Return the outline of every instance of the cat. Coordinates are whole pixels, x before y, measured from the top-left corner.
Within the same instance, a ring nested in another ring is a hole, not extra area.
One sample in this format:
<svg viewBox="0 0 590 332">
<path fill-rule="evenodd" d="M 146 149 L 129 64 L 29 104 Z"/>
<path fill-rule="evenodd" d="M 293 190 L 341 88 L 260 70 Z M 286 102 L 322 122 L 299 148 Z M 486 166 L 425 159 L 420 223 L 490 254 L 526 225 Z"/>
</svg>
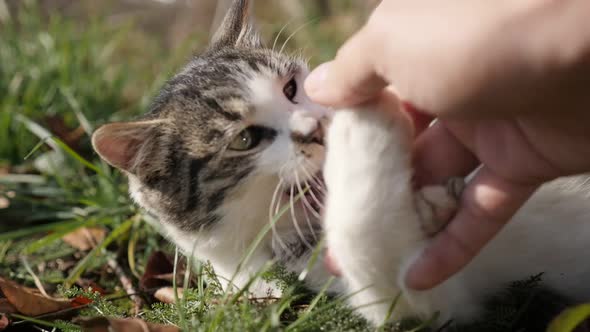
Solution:
<svg viewBox="0 0 590 332">
<path fill-rule="evenodd" d="M 439 324 L 448 319 L 470 320 L 480 312 L 484 299 L 510 282 L 543 272 L 544 285 L 577 301 L 590 298 L 590 267 L 583 254 L 590 245 L 590 208 L 587 203 L 590 192 L 588 177 L 574 177 L 557 180 L 542 187 L 488 246 L 461 272 L 431 290 L 416 291 L 405 288 L 403 278 L 408 266 L 429 241 L 429 235 L 436 231 L 456 206 L 459 192 L 447 189 L 446 185 L 426 187 L 416 192 L 412 187 L 411 148 L 413 136 L 412 124 L 402 111 L 384 113 L 368 105 L 334 111 L 313 103 L 301 88 L 309 69 L 303 60 L 265 47 L 249 21 L 247 0 L 235 0 L 207 50 L 195 57 L 164 85 L 148 112 L 136 121 L 103 125 L 93 134 L 92 143 L 99 156 L 128 175 L 130 196 L 139 205 L 158 218 L 166 236 L 186 253 L 211 263 L 227 289 L 247 286 L 254 295 L 276 290 L 276 284 L 258 279 L 252 284 L 247 283 L 271 260 L 304 277 L 307 287 L 320 290 L 330 277 L 321 252 L 317 264 L 308 264 L 322 237 L 343 274 L 328 288 L 331 293 L 348 294 L 350 305 L 356 308 L 371 322 L 379 325 L 387 316 L 395 320 L 410 315 L 426 318 L 440 312 Z M 271 229 L 262 238 L 245 263 L 240 263 L 258 235 L 269 224 Z M 386 95 L 391 107 L 401 108 L 393 95 Z M 390 316 L 388 309 L 401 291 L 401 295 Z M 458 187 L 450 181 L 449 189 Z"/>
</svg>

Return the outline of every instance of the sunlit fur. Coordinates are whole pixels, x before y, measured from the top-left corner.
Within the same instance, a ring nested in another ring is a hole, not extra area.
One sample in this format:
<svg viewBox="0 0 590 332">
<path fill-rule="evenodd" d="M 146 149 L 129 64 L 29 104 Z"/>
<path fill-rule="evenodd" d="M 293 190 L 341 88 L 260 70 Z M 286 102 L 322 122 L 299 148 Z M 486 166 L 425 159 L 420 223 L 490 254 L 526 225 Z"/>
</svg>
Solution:
<svg viewBox="0 0 590 332">
<path fill-rule="evenodd" d="M 351 295 L 349 302 L 372 322 L 378 324 L 386 318 L 391 303 L 401 291 L 401 297 L 392 315 L 393 320 L 409 314 L 427 318 L 439 310 L 442 318 L 470 318 L 479 311 L 485 298 L 510 282 L 544 272 L 544 284 L 575 300 L 589 299 L 590 295 L 590 268 L 585 254 L 590 236 L 590 210 L 587 203 L 590 191 L 583 178 L 562 179 L 542 188 L 497 237 L 466 269 L 438 287 L 421 293 L 407 290 L 402 283 L 405 268 L 427 242 L 421 217 L 434 215 L 427 204 L 421 204 L 410 183 L 411 126 L 402 113 L 379 114 L 369 109 L 343 110 L 334 113 L 311 102 L 302 89 L 307 70 L 304 61 L 281 53 L 282 48 L 265 49 L 247 20 L 247 1 L 236 0 L 210 48 L 193 59 L 163 87 L 148 113 L 137 121 L 104 125 L 93 136 L 93 146 L 103 159 L 128 175 L 131 195 L 137 203 L 159 219 L 166 236 L 187 254 L 211 263 L 227 290 L 244 286 L 269 260 L 283 265 L 289 270 L 303 276 L 310 289 L 320 290 L 329 278 L 320 253 L 318 262 L 307 272 L 307 266 L 313 250 L 324 236 L 333 257 L 344 273 L 328 290 L 337 294 Z M 265 135 L 260 144 L 247 151 L 229 149 L 242 130 L 251 126 L 264 127 Z M 275 286 L 257 278 L 250 288 L 251 293 L 262 295 L 278 291 Z M 293 78 L 299 88 L 293 100 L 289 100 L 282 89 Z M 247 262 L 242 262 L 253 242 L 265 227 L 269 228 Z M 285 206 L 290 208 L 277 220 L 277 215 Z M 324 143 L 324 133 L 329 127 L 329 132 Z M 321 176 L 322 166 L 327 188 Z"/>
<path fill-rule="evenodd" d="M 410 315 L 428 318 L 440 311 L 439 323 L 444 323 L 447 319 L 470 320 L 480 314 L 485 300 L 513 281 L 522 280 L 542 273 L 543 285 L 574 302 L 587 301 L 590 297 L 590 265 L 585 254 L 590 246 L 590 177 L 584 176 L 559 179 L 542 187 L 495 238 L 464 270 L 434 289 L 418 292 L 407 289 L 402 282 L 409 263 L 420 253 L 427 240 L 420 226 L 420 219 L 411 182 L 412 169 L 410 165 L 412 136 L 408 121 L 400 114 L 379 114 L 371 109 L 340 110 L 335 114 L 328 136 L 328 150 L 324 172 L 329 193 L 326 201 L 325 230 L 331 254 L 342 270 L 348 293 L 353 295 L 349 302 L 376 324 L 383 322 L 394 299 L 402 294 L 391 316 L 395 319 Z"/>
</svg>

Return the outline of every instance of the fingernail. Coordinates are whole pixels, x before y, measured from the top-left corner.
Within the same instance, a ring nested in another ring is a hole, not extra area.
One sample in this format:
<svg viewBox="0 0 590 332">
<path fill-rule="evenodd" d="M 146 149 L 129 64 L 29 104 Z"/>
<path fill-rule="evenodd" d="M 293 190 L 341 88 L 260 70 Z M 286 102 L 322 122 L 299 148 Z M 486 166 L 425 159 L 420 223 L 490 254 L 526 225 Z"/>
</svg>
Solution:
<svg viewBox="0 0 590 332">
<path fill-rule="evenodd" d="M 325 93 L 327 77 L 328 77 L 329 63 L 324 63 L 315 68 L 309 75 L 306 79 L 304 87 L 309 97 L 313 99 L 320 97 Z"/>
</svg>

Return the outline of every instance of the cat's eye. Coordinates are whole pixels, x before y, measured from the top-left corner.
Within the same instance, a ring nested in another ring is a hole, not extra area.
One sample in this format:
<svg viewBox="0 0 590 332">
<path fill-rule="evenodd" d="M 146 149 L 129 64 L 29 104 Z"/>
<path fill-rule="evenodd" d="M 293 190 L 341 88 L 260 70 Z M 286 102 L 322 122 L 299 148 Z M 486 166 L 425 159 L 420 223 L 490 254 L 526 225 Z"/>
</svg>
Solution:
<svg viewBox="0 0 590 332">
<path fill-rule="evenodd" d="M 294 99 L 297 93 L 297 83 L 294 77 L 283 87 L 283 92 L 286 98 L 293 103 L 297 104 L 294 100 Z"/>
<path fill-rule="evenodd" d="M 250 126 L 239 133 L 230 144 L 228 147 L 230 150 L 239 151 L 246 151 L 251 150 L 257 147 L 263 140 L 268 139 L 274 138 L 276 132 L 272 129 L 264 127 L 258 126 Z"/>
</svg>

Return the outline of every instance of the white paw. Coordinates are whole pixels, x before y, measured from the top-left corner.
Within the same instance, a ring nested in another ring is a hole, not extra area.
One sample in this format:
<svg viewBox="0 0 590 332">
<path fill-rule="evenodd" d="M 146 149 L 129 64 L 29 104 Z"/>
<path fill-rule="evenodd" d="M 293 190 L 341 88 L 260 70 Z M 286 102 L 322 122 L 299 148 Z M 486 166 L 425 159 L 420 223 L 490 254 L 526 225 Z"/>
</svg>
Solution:
<svg viewBox="0 0 590 332">
<path fill-rule="evenodd" d="M 327 154 L 324 172 L 327 188 L 344 189 L 350 186 L 350 182 L 357 176 L 363 176 L 369 178 L 376 178 L 382 175 L 395 175 L 395 171 L 401 168 L 407 168 L 405 157 L 409 157 L 409 153 L 411 137 L 411 128 L 407 119 L 400 115 L 384 114 L 373 110 L 360 109 L 352 110 L 337 111 L 333 117 L 328 133 L 327 144 Z"/>
<path fill-rule="evenodd" d="M 408 120 L 398 114 L 386 114 L 371 110 L 362 109 L 351 111 L 336 111 L 330 126 L 327 141 L 327 152 L 324 176 L 328 190 L 324 223 L 327 241 L 333 261 L 339 266 L 351 297 L 349 302 L 353 307 L 357 307 L 366 318 L 377 324 L 383 321 L 393 300 L 400 292 L 397 281 L 402 262 L 409 253 L 414 252 L 423 239 L 419 218 L 415 210 L 411 178 L 410 156 L 412 133 Z M 395 314 L 400 316 L 404 310 L 397 310 Z"/>
</svg>

